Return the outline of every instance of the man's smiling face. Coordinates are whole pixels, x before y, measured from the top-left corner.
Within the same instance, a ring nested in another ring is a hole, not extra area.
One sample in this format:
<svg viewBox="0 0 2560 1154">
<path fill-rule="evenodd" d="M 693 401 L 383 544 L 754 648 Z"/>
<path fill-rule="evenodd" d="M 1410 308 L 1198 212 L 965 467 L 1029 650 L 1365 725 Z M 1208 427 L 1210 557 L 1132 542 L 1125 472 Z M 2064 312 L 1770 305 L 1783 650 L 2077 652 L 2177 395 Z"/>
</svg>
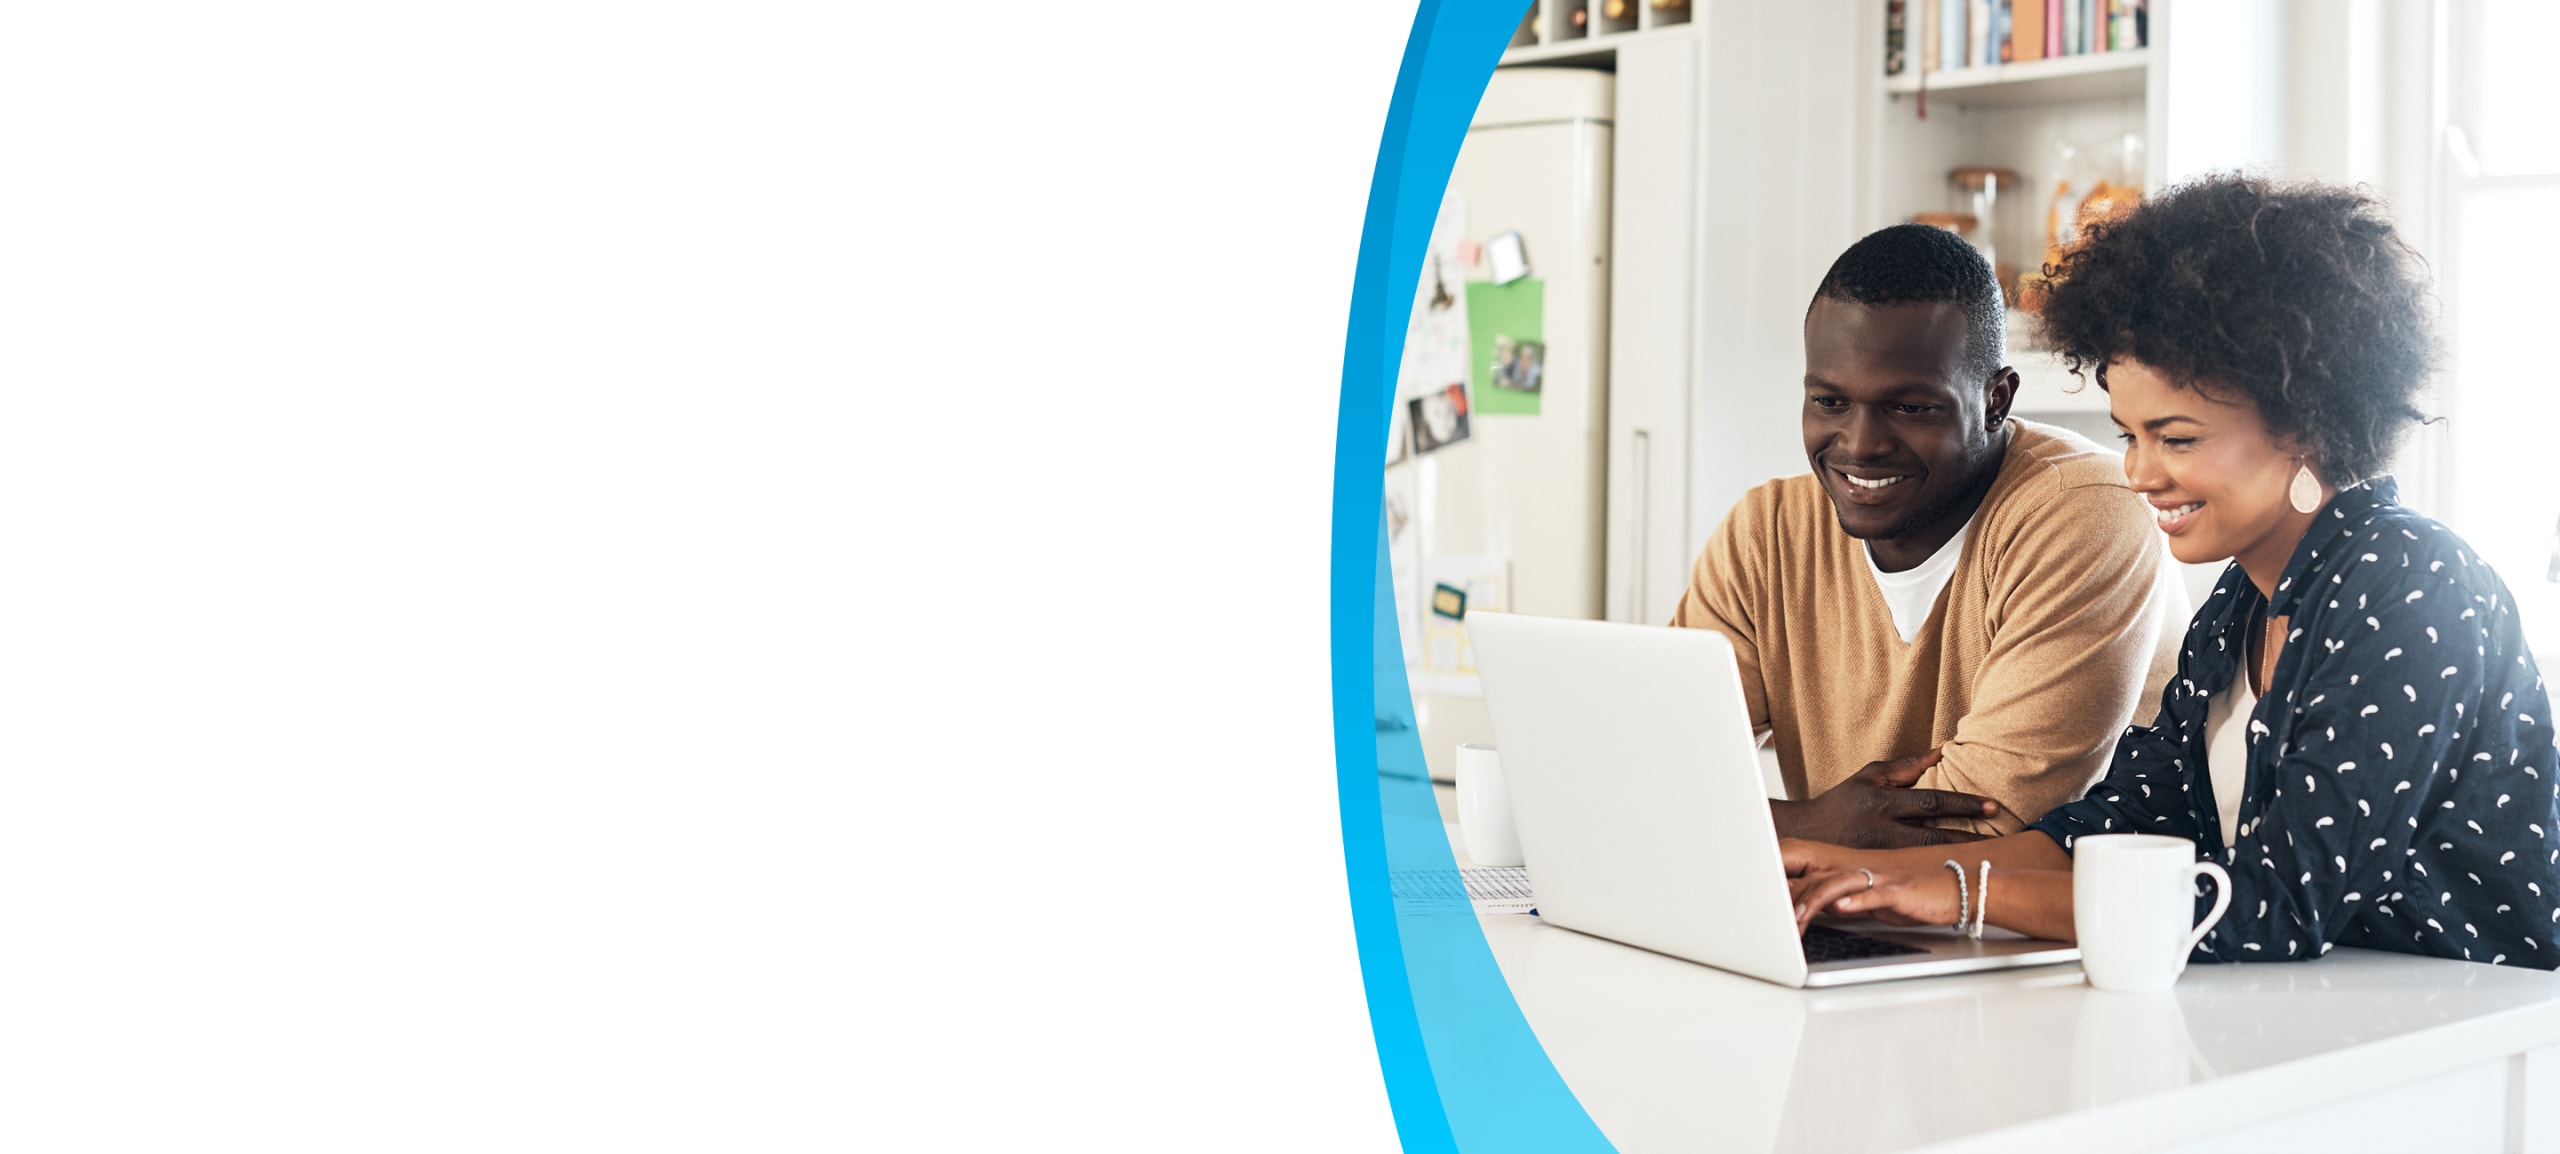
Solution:
<svg viewBox="0 0 2560 1154">
<path fill-rule="evenodd" d="M 1865 305 L 1825 297 L 1816 300 L 1806 319 L 1803 429 L 1808 459 L 1830 497 L 1844 532 L 1870 543 L 1879 565 L 1891 570 L 1918 564 L 1954 536 L 1978 505 L 2007 445 L 1999 430 L 2016 387 L 2015 374 L 2000 369 L 1986 382 L 1966 372 L 1969 332 L 1963 306 L 1954 302 Z"/>
</svg>

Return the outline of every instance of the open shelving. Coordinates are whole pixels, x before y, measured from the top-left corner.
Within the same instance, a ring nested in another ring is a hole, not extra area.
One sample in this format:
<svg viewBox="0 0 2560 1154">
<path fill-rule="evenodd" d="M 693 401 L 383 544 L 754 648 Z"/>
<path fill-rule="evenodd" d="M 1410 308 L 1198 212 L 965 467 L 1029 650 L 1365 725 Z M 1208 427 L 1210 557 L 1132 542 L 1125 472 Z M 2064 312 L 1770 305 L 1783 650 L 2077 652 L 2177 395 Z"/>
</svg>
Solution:
<svg viewBox="0 0 2560 1154">
<path fill-rule="evenodd" d="M 1608 16 L 1608 0 L 1536 0 L 1500 60 L 1501 65 L 1569 65 L 1604 63 L 1628 40 L 1660 30 L 1688 27 L 1693 9 L 1686 3 L 1673 7 L 1656 7 L 1651 0 L 1625 0 L 1622 15 Z M 1581 24 L 1574 23 L 1577 12 L 1584 18 Z"/>
<path fill-rule="evenodd" d="M 1957 103 L 1996 106 L 2059 103 L 2094 100 L 2140 99 L 2144 93 L 2151 52 L 2147 47 L 2100 53 L 1928 72 L 1925 87 L 1930 94 Z M 1921 92 L 1924 78 L 1917 70 L 1908 68 L 1903 73 L 1885 78 L 1883 90 L 1895 100 Z"/>
<path fill-rule="evenodd" d="M 1998 226 L 1990 235 L 2003 265 L 2030 271 L 2043 257 L 2045 226 L 2061 182 L 2080 188 L 2096 176 L 2155 192 L 2160 187 L 2165 57 L 2156 42 L 2171 0 L 2151 0 L 2152 46 L 1928 72 L 1925 118 L 1915 99 L 1925 85 L 1915 58 L 1898 74 L 1875 73 L 1873 133 L 1867 151 L 1867 228 L 1911 220 L 1916 214 L 1963 211 L 1949 174 L 1960 167 L 2008 169 L 2019 179 L 2001 194 Z M 2013 411 L 2032 418 L 2051 418 L 2094 435 L 2106 434 L 2107 395 L 2092 383 L 2069 375 L 2035 335 L 2033 319 L 2012 313 L 2010 360 L 2022 378 Z M 2129 138 L 2141 140 L 2142 153 L 2128 156 L 2122 145 Z M 1874 30 L 1881 39 L 1884 3 L 1878 0 Z M 2057 145 L 2072 144 L 2078 154 L 2067 159 Z"/>
</svg>

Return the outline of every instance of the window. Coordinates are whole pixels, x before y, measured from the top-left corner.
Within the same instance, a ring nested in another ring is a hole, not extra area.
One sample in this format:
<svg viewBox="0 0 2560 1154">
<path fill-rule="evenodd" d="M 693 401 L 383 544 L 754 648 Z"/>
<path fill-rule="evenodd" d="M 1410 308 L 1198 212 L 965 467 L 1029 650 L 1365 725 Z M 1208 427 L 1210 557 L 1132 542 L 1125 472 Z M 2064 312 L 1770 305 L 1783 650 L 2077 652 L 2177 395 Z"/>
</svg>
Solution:
<svg viewBox="0 0 2560 1154">
<path fill-rule="evenodd" d="M 2443 517 L 2492 563 L 2515 594 L 2525 631 L 2546 670 L 2560 666 L 2560 518 L 2560 365 L 2549 336 L 2560 324 L 2560 118 L 2560 88 L 2548 56 L 2560 38 L 2560 5 L 2546 0 L 2461 0 L 2452 7 L 2442 157 L 2443 230 L 2437 264 L 2451 362 L 2438 405 L 2450 419 Z"/>
</svg>

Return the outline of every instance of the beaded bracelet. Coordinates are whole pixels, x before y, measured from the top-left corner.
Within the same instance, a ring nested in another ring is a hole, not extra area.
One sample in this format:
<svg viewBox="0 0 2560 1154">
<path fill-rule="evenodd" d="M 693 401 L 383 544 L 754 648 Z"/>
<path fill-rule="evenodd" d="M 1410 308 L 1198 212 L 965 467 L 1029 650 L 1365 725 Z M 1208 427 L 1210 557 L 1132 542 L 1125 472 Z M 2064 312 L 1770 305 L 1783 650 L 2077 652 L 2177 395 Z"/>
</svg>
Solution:
<svg viewBox="0 0 2560 1154">
<path fill-rule="evenodd" d="M 1971 919 L 1971 902 L 1967 876 L 1963 867 L 1953 859 L 1948 859 L 1942 864 L 1953 871 L 1959 886 L 1960 909 L 1958 918 L 1951 928 L 1960 931 L 1964 930 Z"/>
</svg>

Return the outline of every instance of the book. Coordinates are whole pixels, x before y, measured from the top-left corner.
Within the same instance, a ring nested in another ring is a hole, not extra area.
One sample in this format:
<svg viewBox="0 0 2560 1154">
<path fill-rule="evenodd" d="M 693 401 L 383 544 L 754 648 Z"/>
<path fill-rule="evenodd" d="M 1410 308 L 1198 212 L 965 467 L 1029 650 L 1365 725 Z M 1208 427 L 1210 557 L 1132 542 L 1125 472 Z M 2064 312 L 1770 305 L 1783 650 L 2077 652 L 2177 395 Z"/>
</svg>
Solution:
<svg viewBox="0 0 2560 1154">
<path fill-rule="evenodd" d="M 1887 76 L 1899 75 L 1905 71 L 1907 5 L 1905 0 L 1889 0 L 1887 20 L 1885 54 L 1885 72 Z"/>
<path fill-rule="evenodd" d="M 2047 0 L 2045 16 L 2045 56 L 2049 58 L 2058 57 L 2067 54 L 2063 42 L 2063 11 L 2069 0 Z"/>
<path fill-rule="evenodd" d="M 1991 38 L 1992 0 L 1968 0 L 1966 25 L 1967 37 L 1965 59 L 1967 66 L 1978 66 L 1992 62 L 1991 52 L 1995 51 L 1995 43 Z"/>
<path fill-rule="evenodd" d="M 1993 48 L 1989 63 L 2007 63 L 2012 57 L 2012 0 L 1993 0 Z"/>
<path fill-rule="evenodd" d="M 1944 70 L 1964 67 L 1968 59 L 1966 55 L 1968 16 L 1972 0 L 1941 0 L 1941 20 L 1940 69 Z"/>
<path fill-rule="evenodd" d="M 2044 22 L 2047 6 L 2046 0 L 2014 0 L 2010 40 L 2011 48 L 2009 59 L 2015 63 L 2044 58 L 2047 39 Z"/>
</svg>

